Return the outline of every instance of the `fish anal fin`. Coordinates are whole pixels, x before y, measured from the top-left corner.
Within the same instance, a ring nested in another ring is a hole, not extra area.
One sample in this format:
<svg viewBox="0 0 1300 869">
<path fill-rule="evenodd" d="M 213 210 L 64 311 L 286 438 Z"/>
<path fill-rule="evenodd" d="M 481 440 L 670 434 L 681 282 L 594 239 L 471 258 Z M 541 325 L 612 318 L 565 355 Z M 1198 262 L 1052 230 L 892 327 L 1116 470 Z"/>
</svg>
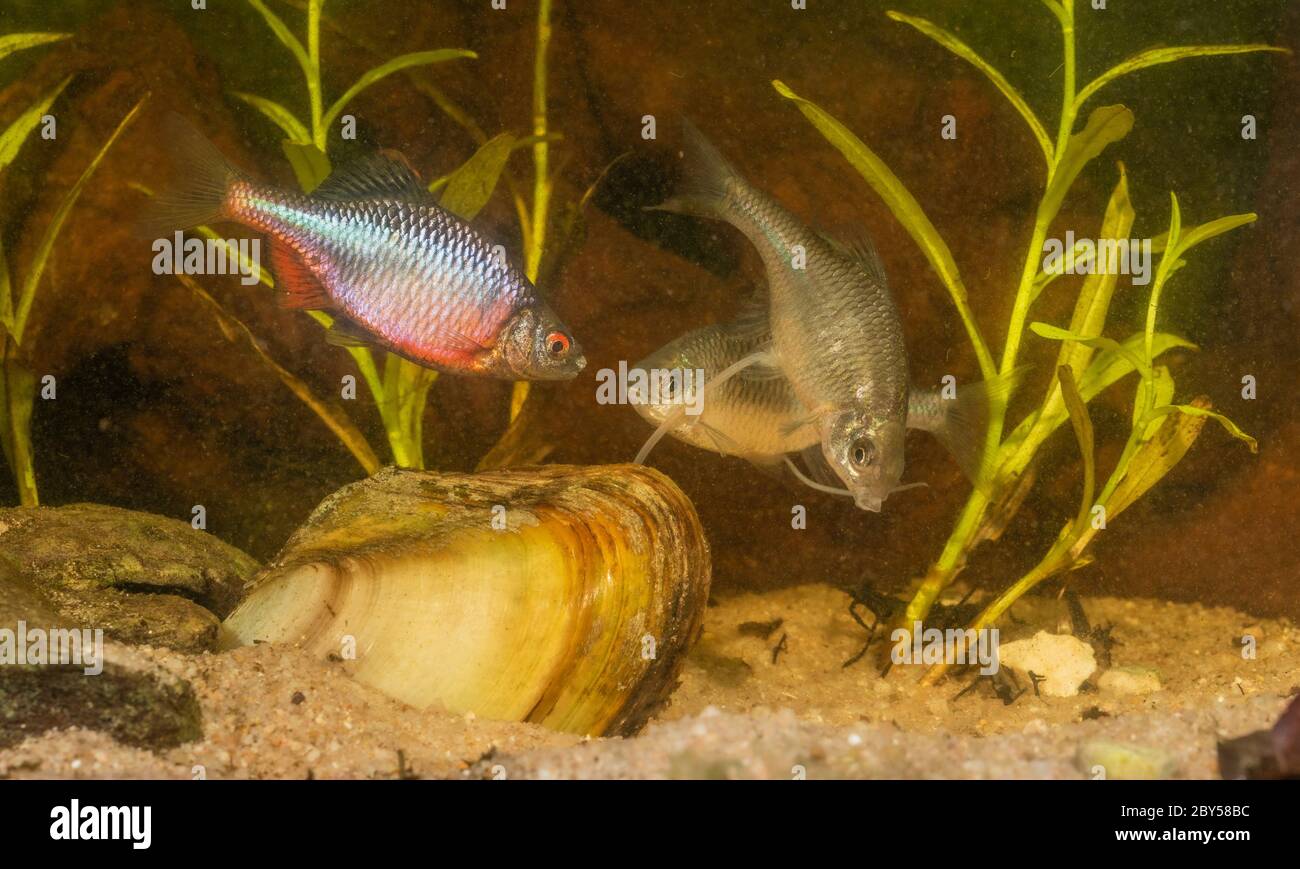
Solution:
<svg viewBox="0 0 1300 869">
<path fill-rule="evenodd" d="M 373 338 L 360 324 L 344 316 L 336 316 L 326 333 L 326 342 L 332 346 L 349 347 L 368 347 L 375 343 Z"/>
<path fill-rule="evenodd" d="M 328 309 L 334 305 L 329 294 L 304 260 L 291 246 L 275 240 L 270 246 L 271 261 L 277 287 L 280 291 L 279 300 L 281 307 L 293 309 L 310 310 Z"/>
</svg>

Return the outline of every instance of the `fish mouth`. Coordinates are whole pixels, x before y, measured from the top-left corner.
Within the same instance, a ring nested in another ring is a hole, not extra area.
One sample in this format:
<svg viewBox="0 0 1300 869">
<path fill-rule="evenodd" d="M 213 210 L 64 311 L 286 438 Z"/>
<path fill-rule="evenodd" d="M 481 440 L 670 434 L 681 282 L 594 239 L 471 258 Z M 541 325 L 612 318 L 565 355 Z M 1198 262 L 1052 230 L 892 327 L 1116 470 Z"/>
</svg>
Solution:
<svg viewBox="0 0 1300 869">
<path fill-rule="evenodd" d="M 855 503 L 858 508 L 872 512 L 879 513 L 882 509 L 884 499 L 868 492 L 857 492 L 854 497 Z"/>
<path fill-rule="evenodd" d="M 537 381 L 566 381 L 574 379 L 586 366 L 587 362 L 585 355 L 580 353 L 575 356 L 568 357 L 561 365 L 541 366 L 529 366 L 515 375 L 519 379 Z"/>
</svg>

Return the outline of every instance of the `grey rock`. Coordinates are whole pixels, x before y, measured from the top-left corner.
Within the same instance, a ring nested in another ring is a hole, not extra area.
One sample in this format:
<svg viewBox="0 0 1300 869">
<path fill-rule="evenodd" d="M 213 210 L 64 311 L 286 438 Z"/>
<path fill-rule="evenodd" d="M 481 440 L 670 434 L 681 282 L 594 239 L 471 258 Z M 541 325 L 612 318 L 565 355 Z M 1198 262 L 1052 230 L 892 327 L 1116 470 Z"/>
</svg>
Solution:
<svg viewBox="0 0 1300 869">
<path fill-rule="evenodd" d="M 103 629 L 108 637 L 127 643 L 156 645 L 191 652 L 214 648 L 220 621 L 239 600 L 245 581 L 257 571 L 258 563 L 239 550 L 179 520 L 101 505 L 79 504 L 64 507 L 0 509 L 0 550 L 15 569 L 23 572 L 42 599 L 73 626 Z"/>
<path fill-rule="evenodd" d="M 17 571 L 10 562 L 0 559 L 0 749 L 49 730 L 76 726 L 105 732 L 125 744 L 153 749 L 164 748 L 201 737 L 201 710 L 191 686 L 129 647 L 106 641 L 95 645 L 93 632 L 86 637 L 92 644 L 81 646 L 82 659 L 70 663 L 29 662 L 27 656 L 16 660 L 22 635 L 29 643 L 39 633 L 47 644 L 56 631 L 77 632 L 81 628 L 56 610 L 32 581 Z"/>
</svg>

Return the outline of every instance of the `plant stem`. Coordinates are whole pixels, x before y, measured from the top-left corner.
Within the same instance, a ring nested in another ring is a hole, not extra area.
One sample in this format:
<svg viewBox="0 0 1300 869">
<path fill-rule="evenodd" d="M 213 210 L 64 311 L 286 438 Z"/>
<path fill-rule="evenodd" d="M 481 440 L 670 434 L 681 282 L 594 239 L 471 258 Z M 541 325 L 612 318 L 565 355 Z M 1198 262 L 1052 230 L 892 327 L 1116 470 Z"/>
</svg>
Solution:
<svg viewBox="0 0 1300 869">
<path fill-rule="evenodd" d="M 527 216 L 531 217 L 531 227 L 525 223 L 525 269 L 528 279 L 535 283 L 538 277 L 547 231 L 551 185 L 549 174 L 549 154 L 547 106 L 547 56 L 552 35 L 551 16 L 552 0 L 539 0 L 532 105 L 532 130 L 538 141 L 533 145 L 534 179 L 534 191 L 531 211 Z M 529 381 L 518 381 L 513 384 L 509 419 L 512 423 L 518 416 L 529 394 Z M 521 217 L 526 215 L 521 209 Z"/>
<path fill-rule="evenodd" d="M 8 336 L 0 334 L 0 399 L 4 400 L 0 412 L 0 422 L 5 426 L 0 436 L 5 448 L 4 452 L 9 461 L 21 505 L 31 507 L 39 506 L 39 500 L 34 468 L 34 457 L 30 440 L 30 413 L 31 395 L 22 396 L 19 392 L 28 392 L 34 386 L 29 380 L 19 383 L 17 361 L 14 357 L 17 347 Z"/>
<path fill-rule="evenodd" d="M 308 11 L 308 53 L 310 70 L 307 84 L 309 93 L 313 142 L 323 154 L 326 150 L 326 132 L 323 127 L 323 99 L 320 72 L 320 26 L 322 9 L 325 0 L 309 0 Z"/>
<path fill-rule="evenodd" d="M 551 0 L 540 0 L 538 8 L 537 43 L 534 70 L 532 109 L 533 133 L 539 139 L 533 146 L 534 169 L 535 173 L 530 244 L 526 254 L 526 272 L 529 279 L 535 281 L 538 275 L 546 234 L 550 192 L 547 105 L 547 54 L 552 32 L 550 20 Z"/>
<path fill-rule="evenodd" d="M 925 618 L 946 587 L 950 585 L 964 564 L 988 506 L 995 498 L 978 488 L 970 496 L 939 558 L 914 594 L 898 624 L 905 627 Z M 1015 368 L 1039 270 L 1040 254 L 1054 214 L 1044 213 L 1045 201 L 1040 203 L 1017 290 L 999 369 L 1001 376 L 1009 376 Z M 1073 0 L 1062 0 L 1059 6 L 1048 4 L 1060 22 L 1063 41 L 1064 73 L 1062 108 L 1055 152 L 1046 183 L 1050 186 L 1066 150 L 1075 119 L 1076 57 Z M 990 403 L 985 449 L 988 456 L 997 456 L 1001 445 L 1008 403 L 1007 396 L 995 394 Z M 986 488 L 992 489 L 999 485 L 995 471 L 986 481 Z M 1005 467 L 1007 455 L 996 466 Z"/>
</svg>

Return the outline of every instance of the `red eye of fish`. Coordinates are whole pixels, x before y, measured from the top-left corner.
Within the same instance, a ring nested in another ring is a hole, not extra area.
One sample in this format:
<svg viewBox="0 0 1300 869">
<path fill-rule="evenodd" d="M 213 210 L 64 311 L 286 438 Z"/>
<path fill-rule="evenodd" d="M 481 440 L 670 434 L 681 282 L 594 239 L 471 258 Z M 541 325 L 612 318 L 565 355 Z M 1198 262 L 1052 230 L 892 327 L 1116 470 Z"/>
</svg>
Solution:
<svg viewBox="0 0 1300 869">
<path fill-rule="evenodd" d="M 568 337 L 562 333 L 558 332 L 553 332 L 547 336 L 546 342 L 549 351 L 552 355 L 557 356 L 561 355 L 569 349 L 570 345 L 570 341 Z"/>
</svg>

